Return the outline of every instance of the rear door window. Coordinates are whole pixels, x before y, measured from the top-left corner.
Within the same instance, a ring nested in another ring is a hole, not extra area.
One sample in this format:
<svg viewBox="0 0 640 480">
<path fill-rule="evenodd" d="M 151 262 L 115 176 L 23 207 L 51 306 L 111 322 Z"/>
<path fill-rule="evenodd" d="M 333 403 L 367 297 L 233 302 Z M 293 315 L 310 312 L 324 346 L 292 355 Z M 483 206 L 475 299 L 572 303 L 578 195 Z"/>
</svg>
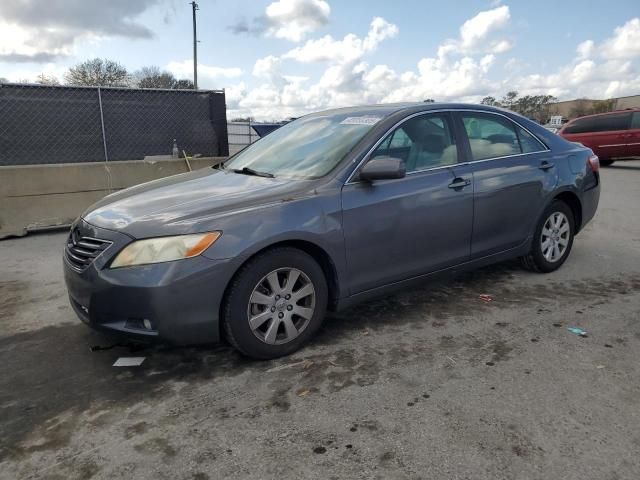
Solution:
<svg viewBox="0 0 640 480">
<path fill-rule="evenodd" d="M 640 129 L 640 112 L 634 112 L 632 116 L 631 127 L 629 128 L 634 129 Z"/>
<path fill-rule="evenodd" d="M 463 113 L 462 118 L 469 141 L 473 160 L 480 160 L 541 151 L 547 150 L 545 146 L 536 138 L 528 132 L 508 119 L 499 115 L 476 113 Z"/>
</svg>

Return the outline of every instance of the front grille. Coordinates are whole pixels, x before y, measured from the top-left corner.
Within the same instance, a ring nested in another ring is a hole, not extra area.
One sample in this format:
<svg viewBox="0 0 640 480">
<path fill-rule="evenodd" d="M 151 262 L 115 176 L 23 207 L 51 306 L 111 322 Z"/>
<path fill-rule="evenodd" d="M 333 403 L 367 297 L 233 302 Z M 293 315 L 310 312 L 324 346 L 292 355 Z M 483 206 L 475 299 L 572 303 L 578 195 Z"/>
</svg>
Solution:
<svg viewBox="0 0 640 480">
<path fill-rule="evenodd" d="M 112 242 L 85 236 L 81 236 L 78 230 L 74 228 L 69 235 L 65 251 L 66 257 L 72 267 L 79 271 L 83 271 L 103 252 L 112 244 Z"/>
</svg>

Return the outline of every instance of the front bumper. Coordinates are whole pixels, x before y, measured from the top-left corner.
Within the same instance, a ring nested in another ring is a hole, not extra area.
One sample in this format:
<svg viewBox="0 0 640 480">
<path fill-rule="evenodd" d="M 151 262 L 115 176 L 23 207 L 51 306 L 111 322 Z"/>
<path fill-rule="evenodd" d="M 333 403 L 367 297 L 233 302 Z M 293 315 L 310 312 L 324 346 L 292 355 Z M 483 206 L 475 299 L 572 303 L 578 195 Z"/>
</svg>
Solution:
<svg viewBox="0 0 640 480">
<path fill-rule="evenodd" d="M 72 307 L 81 320 L 96 330 L 144 341 L 160 340 L 176 344 L 197 344 L 217 342 L 219 338 L 219 313 L 224 291 L 235 270 L 230 260 L 213 260 L 202 256 L 171 262 L 115 269 L 106 268 L 109 262 L 121 248 L 133 240 L 120 233 L 98 228 L 81 221 L 78 227 L 88 236 L 112 241 L 113 245 L 83 271 L 78 271 L 64 256 L 64 276 Z M 152 328 L 145 328 L 144 324 L 149 322 Z"/>
</svg>

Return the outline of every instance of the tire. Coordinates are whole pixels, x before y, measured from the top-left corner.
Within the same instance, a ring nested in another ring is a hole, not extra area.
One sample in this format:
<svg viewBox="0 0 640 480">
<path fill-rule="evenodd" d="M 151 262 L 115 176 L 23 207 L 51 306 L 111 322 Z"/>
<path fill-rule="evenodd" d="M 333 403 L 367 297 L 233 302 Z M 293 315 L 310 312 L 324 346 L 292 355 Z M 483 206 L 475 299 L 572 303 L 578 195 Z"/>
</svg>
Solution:
<svg viewBox="0 0 640 480">
<path fill-rule="evenodd" d="M 606 159 L 600 159 L 599 161 L 600 165 L 605 167 L 607 166 L 611 166 L 614 162 L 614 160 Z"/>
<path fill-rule="evenodd" d="M 529 270 L 541 273 L 547 273 L 557 270 L 567 259 L 571 250 L 575 233 L 575 222 L 572 210 L 567 204 L 559 200 L 554 200 L 544 211 L 537 225 L 533 239 L 531 251 L 521 258 L 522 264 Z M 557 225 L 553 222 L 562 222 Z M 553 247 L 554 243 L 558 250 Z M 554 227 L 559 224 L 559 228 Z"/>
<path fill-rule="evenodd" d="M 278 247 L 260 254 L 242 266 L 233 279 L 224 300 L 222 322 L 227 340 L 238 350 L 245 355 L 256 359 L 270 359 L 290 354 L 302 347 L 311 338 L 321 325 L 325 315 L 328 301 L 328 290 L 327 283 L 323 270 L 313 257 L 302 251 L 291 247 Z"/>
</svg>

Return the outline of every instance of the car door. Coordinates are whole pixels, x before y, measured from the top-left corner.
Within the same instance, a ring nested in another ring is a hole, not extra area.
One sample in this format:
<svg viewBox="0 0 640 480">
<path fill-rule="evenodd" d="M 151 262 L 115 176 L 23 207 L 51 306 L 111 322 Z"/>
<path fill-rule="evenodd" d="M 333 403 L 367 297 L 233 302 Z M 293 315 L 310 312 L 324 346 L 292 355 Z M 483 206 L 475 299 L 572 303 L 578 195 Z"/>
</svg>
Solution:
<svg viewBox="0 0 640 480">
<path fill-rule="evenodd" d="M 640 157 L 640 111 L 635 111 L 632 115 L 631 125 L 628 134 L 628 152 L 629 156 Z"/>
<path fill-rule="evenodd" d="M 558 175 L 551 153 L 544 144 L 529 132 L 505 116 L 497 113 L 466 111 L 459 113 L 459 120 L 463 124 L 474 184 L 474 207 L 471 258 L 475 259 L 514 248 L 526 241 L 531 232 L 543 205 L 558 181 Z"/>
<path fill-rule="evenodd" d="M 350 292 L 354 294 L 380 286 L 448 267 L 469 260 L 473 204 L 472 179 L 470 167 L 458 164 L 458 149 L 452 119 L 449 113 L 421 113 L 408 118 L 381 139 L 362 163 L 360 168 L 369 160 L 378 156 L 400 155 L 408 167 L 405 178 L 370 182 L 359 181 L 357 171 L 342 189 L 343 227 Z"/>
<path fill-rule="evenodd" d="M 621 112 L 602 115 L 595 118 L 591 141 L 593 142 L 599 155 L 605 159 L 629 156 L 628 148 L 629 138 L 629 127 L 631 120 L 631 112 Z"/>
</svg>

